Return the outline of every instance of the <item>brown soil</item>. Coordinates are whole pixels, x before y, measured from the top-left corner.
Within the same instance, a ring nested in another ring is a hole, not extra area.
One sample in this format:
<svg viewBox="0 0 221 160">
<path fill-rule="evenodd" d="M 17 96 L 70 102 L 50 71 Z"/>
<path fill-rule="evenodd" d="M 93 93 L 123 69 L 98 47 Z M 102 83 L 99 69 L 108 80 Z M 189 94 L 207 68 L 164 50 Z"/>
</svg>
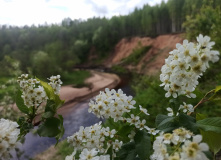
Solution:
<svg viewBox="0 0 221 160">
<path fill-rule="evenodd" d="M 126 67 L 131 70 L 135 70 L 136 72 L 151 75 L 156 73 L 159 72 L 161 67 L 164 63 L 165 58 L 168 57 L 170 51 L 174 49 L 176 45 L 176 43 L 182 43 L 183 39 L 183 34 L 170 34 L 166 35 L 161 35 L 155 38 L 145 37 L 134 37 L 129 39 L 127 38 L 122 39 L 115 47 L 114 51 L 113 56 L 109 58 L 105 64 L 109 67 L 120 64 L 122 59 L 125 58 L 131 54 L 132 54 L 133 49 L 137 47 L 139 43 L 142 46 L 152 46 L 151 48 L 140 61 L 137 66 L 133 66 L 129 65 Z"/>
</svg>

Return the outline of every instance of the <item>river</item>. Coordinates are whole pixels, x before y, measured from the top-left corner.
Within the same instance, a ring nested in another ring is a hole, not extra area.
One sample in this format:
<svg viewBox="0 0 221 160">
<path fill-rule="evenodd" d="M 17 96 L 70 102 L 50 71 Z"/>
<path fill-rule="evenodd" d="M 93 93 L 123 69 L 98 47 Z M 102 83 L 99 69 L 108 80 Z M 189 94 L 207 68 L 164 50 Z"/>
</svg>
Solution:
<svg viewBox="0 0 221 160">
<path fill-rule="evenodd" d="M 67 138 L 67 137 L 72 135 L 79 130 L 80 126 L 84 126 L 84 127 L 92 125 L 100 121 L 102 119 L 99 119 L 94 115 L 92 113 L 88 113 L 88 104 L 89 100 L 87 100 L 79 103 L 72 107 L 68 113 L 68 114 L 63 115 L 65 132 L 63 137 L 61 138 L 63 139 Z M 23 153 L 19 156 L 17 156 L 14 152 L 12 160 L 29 160 L 35 156 L 36 155 L 46 150 L 52 145 L 56 144 L 56 140 L 53 138 L 43 137 L 39 137 L 37 134 L 29 133 L 25 136 L 25 142 L 19 147 L 20 153 Z M 117 87 L 119 87 L 128 95 L 133 95 L 133 91 L 132 90 L 128 85 L 127 83 L 123 82 L 122 84 Z"/>
</svg>

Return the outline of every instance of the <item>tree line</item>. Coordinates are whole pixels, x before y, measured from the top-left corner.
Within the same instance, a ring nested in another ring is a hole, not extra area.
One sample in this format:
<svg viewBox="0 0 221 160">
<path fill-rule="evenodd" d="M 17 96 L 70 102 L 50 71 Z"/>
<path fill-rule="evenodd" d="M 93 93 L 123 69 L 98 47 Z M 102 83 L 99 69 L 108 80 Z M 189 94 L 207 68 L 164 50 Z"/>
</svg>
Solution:
<svg viewBox="0 0 221 160">
<path fill-rule="evenodd" d="M 153 6 L 146 4 L 140 9 L 136 8 L 132 13 L 124 16 L 115 16 L 109 19 L 102 17 L 95 17 L 85 20 L 65 18 L 60 25 L 50 24 L 52 25 L 25 26 L 21 27 L 2 25 L 0 27 L 0 61 L 4 60 L 5 55 L 11 56 L 11 57 L 20 61 L 21 69 L 25 72 L 29 71 L 36 75 L 48 77 L 46 76 L 65 70 L 71 70 L 75 64 L 91 63 L 95 64 L 100 62 L 104 58 L 110 55 L 115 44 L 121 39 L 125 37 L 140 36 L 151 36 L 153 37 L 162 34 L 182 32 L 185 31 L 182 25 L 187 19 L 188 16 L 193 17 L 197 15 L 204 4 L 210 3 L 214 8 L 217 6 L 221 6 L 221 0 L 168 0 L 168 2 L 161 1 L 163 3 Z"/>
</svg>

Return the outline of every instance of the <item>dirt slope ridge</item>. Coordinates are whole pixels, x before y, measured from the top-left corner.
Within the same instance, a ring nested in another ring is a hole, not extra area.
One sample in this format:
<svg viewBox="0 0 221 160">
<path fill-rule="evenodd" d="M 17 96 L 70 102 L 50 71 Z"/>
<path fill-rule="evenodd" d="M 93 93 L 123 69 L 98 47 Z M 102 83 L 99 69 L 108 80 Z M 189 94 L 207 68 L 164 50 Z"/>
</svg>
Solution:
<svg viewBox="0 0 221 160">
<path fill-rule="evenodd" d="M 168 57 L 170 51 L 174 49 L 176 45 L 176 43 L 182 43 L 183 39 L 184 39 L 182 34 L 170 34 L 166 35 L 161 35 L 155 38 L 145 37 L 134 37 L 129 39 L 127 38 L 122 39 L 115 47 L 113 55 L 110 59 L 108 63 L 107 61 L 108 66 L 119 65 L 122 59 L 127 57 L 132 53 L 133 49 L 137 47 L 139 43 L 142 46 L 152 46 L 150 50 L 143 56 L 139 63 L 135 66 L 130 65 L 126 66 L 128 69 L 133 70 L 137 70 L 135 71 L 139 73 L 150 74 L 154 74 L 158 72 L 159 72 L 161 67 L 164 63 L 165 58 Z"/>
</svg>

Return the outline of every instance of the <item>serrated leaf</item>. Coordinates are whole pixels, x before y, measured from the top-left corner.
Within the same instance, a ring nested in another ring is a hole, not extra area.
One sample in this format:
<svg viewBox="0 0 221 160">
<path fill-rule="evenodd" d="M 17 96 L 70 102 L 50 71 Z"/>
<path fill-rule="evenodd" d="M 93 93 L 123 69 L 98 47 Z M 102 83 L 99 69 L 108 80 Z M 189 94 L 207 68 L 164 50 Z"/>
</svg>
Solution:
<svg viewBox="0 0 221 160">
<path fill-rule="evenodd" d="M 176 106 L 179 106 L 180 102 L 179 103 L 178 99 L 174 98 L 172 99 L 170 99 L 169 104 L 169 105 L 175 113 L 177 113 L 179 108 Z"/>
<path fill-rule="evenodd" d="M 54 101 L 52 100 L 47 100 L 47 103 L 45 107 L 45 112 L 56 112 L 56 105 Z"/>
<path fill-rule="evenodd" d="M 221 89 L 221 84 L 220 86 L 216 86 L 215 91 L 216 92 L 220 91 Z"/>
<path fill-rule="evenodd" d="M 203 141 L 207 143 L 208 144 L 211 151 L 214 152 L 215 155 L 221 148 L 221 134 L 219 133 L 212 132 L 210 131 L 206 131 L 200 130 L 200 132 L 203 137 Z"/>
<path fill-rule="evenodd" d="M 129 140 L 129 139 L 128 135 L 132 132 L 131 131 L 134 127 L 130 125 L 125 125 L 123 126 L 119 129 L 117 133 L 119 133 L 117 134 L 122 136 L 120 138 L 122 139 L 119 139 L 124 141 L 125 139 L 125 141 Z"/>
<path fill-rule="evenodd" d="M 136 151 L 135 146 L 135 142 L 130 142 L 125 144 L 121 147 L 121 148 L 119 152 L 117 153 L 120 160 L 134 160 L 137 154 Z"/>
<path fill-rule="evenodd" d="M 60 121 L 59 127 L 60 131 L 60 132 L 56 137 L 57 141 L 56 146 L 57 144 L 59 139 L 61 139 L 64 134 L 65 130 L 63 124 L 63 119 L 62 115 L 58 115 L 58 117 Z"/>
<path fill-rule="evenodd" d="M 167 132 L 171 131 L 177 127 L 177 125 L 174 120 L 176 119 L 173 117 L 172 117 L 165 115 L 160 114 L 158 115 L 157 115 L 155 123 L 156 123 L 157 130 L 158 129 L 162 131 Z"/>
<path fill-rule="evenodd" d="M 55 102 L 56 108 L 58 108 L 64 104 L 64 100 L 61 100 L 59 96 L 58 95 L 54 93 L 54 89 L 47 83 L 37 78 L 36 78 L 39 82 L 40 80 L 40 83 L 43 87 L 45 91 L 47 96 L 48 96 L 49 100 L 53 100 Z"/>
<path fill-rule="evenodd" d="M 193 133 L 197 133 L 198 132 L 198 128 L 196 126 L 196 122 L 195 118 L 190 116 L 183 113 L 180 113 L 178 117 L 179 117 L 179 126 L 181 126 L 192 131 Z"/>
<path fill-rule="evenodd" d="M 163 121 L 167 122 L 165 121 L 170 121 L 174 118 L 166 115 L 158 114 L 155 121 L 156 126 L 160 125 Z"/>
<path fill-rule="evenodd" d="M 138 131 L 135 136 L 134 138 L 135 144 L 135 146 L 136 152 L 141 160 L 146 160 L 150 155 L 151 147 L 151 143 L 150 138 L 145 130 L 140 130 L 142 131 Z"/>
<path fill-rule="evenodd" d="M 208 118 L 201 120 L 197 121 L 197 127 L 198 127 L 204 131 L 209 131 L 217 133 L 221 133 L 221 117 L 211 117 L 213 118 Z"/>
<path fill-rule="evenodd" d="M 202 114 L 200 113 L 196 113 L 196 119 L 197 121 L 207 118 L 207 115 Z"/>
<path fill-rule="evenodd" d="M 221 99 L 221 86 L 216 86 L 215 91 L 214 89 L 214 93 L 209 99 L 209 100 L 216 101 L 220 101 Z"/>
<path fill-rule="evenodd" d="M 54 112 L 49 111 L 47 112 L 46 112 L 42 114 L 42 118 L 46 118 L 45 119 L 53 117 L 55 114 Z"/>
<path fill-rule="evenodd" d="M 59 126 L 60 124 L 60 120 L 57 118 L 54 117 L 46 119 L 45 123 L 44 121 L 43 124 L 40 125 L 37 131 L 38 135 L 44 137 L 56 137 L 60 132 Z"/>
<path fill-rule="evenodd" d="M 55 100 L 55 94 L 53 88 L 47 83 L 37 78 L 36 78 L 39 82 L 40 80 L 40 83 L 43 87 L 46 93 L 46 94 L 50 100 Z"/>
<path fill-rule="evenodd" d="M 113 118 L 110 118 L 106 119 L 104 124 L 103 125 L 104 127 L 108 127 L 112 130 L 113 129 L 120 130 L 121 127 L 120 126 L 118 122 L 114 122 Z"/>
<path fill-rule="evenodd" d="M 19 110 L 24 113 L 27 114 L 29 114 L 29 109 L 24 103 L 24 101 L 22 97 L 21 98 L 22 92 L 20 90 L 17 92 L 16 99 L 16 104 Z"/>
</svg>

